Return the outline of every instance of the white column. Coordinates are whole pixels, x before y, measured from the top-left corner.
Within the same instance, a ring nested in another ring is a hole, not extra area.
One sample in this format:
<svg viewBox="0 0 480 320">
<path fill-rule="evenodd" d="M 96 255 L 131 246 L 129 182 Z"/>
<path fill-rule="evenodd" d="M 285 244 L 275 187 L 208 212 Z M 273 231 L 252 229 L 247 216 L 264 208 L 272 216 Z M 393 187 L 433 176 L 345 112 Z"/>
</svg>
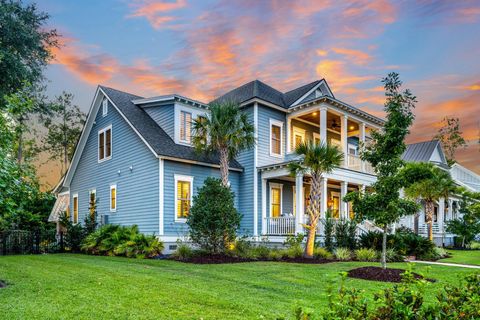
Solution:
<svg viewBox="0 0 480 320">
<path fill-rule="evenodd" d="M 303 174 L 297 174 L 296 176 L 295 195 L 296 199 L 295 226 L 295 232 L 296 234 L 303 233 L 303 228 L 302 224 L 304 223 L 304 206 L 303 183 Z"/>
<path fill-rule="evenodd" d="M 448 210 L 447 221 L 449 221 L 453 220 L 453 201 L 452 199 L 448 199 Z"/>
<path fill-rule="evenodd" d="M 291 118 L 287 118 L 286 134 L 287 152 L 288 153 L 290 153 L 292 148 L 291 147 Z"/>
<path fill-rule="evenodd" d="M 320 142 L 326 144 L 327 142 L 327 108 L 325 107 L 323 107 L 319 109 L 320 115 Z"/>
<path fill-rule="evenodd" d="M 321 181 L 321 218 L 325 218 L 327 209 L 328 196 L 328 192 L 327 185 L 328 181 L 327 178 L 322 178 Z"/>
<path fill-rule="evenodd" d="M 267 179 L 263 179 L 262 177 L 262 205 L 261 203 L 262 207 L 262 235 L 265 235 L 267 232 L 266 220 L 267 214 L 267 199 L 266 195 L 267 189 Z"/>
<path fill-rule="evenodd" d="M 343 162 L 344 167 L 348 167 L 348 116 L 346 115 L 342 115 L 341 118 L 341 146 L 344 157 L 344 164 Z"/>
<path fill-rule="evenodd" d="M 361 122 L 359 125 L 359 139 L 362 145 L 365 143 L 365 137 L 366 127 L 364 122 Z M 364 172 L 365 172 L 365 162 L 363 161 L 361 161 L 361 171 Z"/>
<path fill-rule="evenodd" d="M 445 197 L 444 199 L 443 197 L 439 199 L 439 203 L 437 217 L 437 222 L 439 227 L 440 233 L 443 233 L 444 218 L 445 210 Z"/>
<path fill-rule="evenodd" d="M 348 192 L 348 182 L 344 181 L 342 181 L 341 184 L 341 191 L 340 198 L 341 196 L 340 203 L 340 217 L 344 218 L 345 219 L 349 219 L 348 204 L 348 202 L 343 201 L 344 195 L 345 197 Z"/>
</svg>

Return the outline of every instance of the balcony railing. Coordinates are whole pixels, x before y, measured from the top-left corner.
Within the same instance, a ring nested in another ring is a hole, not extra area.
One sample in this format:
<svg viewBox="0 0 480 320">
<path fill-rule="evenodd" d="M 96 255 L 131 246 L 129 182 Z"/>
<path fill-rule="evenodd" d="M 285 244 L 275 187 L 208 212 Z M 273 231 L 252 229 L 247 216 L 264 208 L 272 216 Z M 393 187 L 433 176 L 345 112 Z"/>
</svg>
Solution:
<svg viewBox="0 0 480 320">
<path fill-rule="evenodd" d="M 347 167 L 350 169 L 358 171 L 361 171 L 361 166 L 362 162 L 360 158 L 357 156 L 352 154 L 348 154 L 347 157 Z"/>
<path fill-rule="evenodd" d="M 424 223 L 426 224 L 420 224 L 418 228 L 418 232 L 421 234 L 427 234 L 428 232 L 428 224 Z M 441 233 L 441 231 L 440 227 L 438 223 L 434 222 L 432 226 L 433 233 Z"/>
</svg>

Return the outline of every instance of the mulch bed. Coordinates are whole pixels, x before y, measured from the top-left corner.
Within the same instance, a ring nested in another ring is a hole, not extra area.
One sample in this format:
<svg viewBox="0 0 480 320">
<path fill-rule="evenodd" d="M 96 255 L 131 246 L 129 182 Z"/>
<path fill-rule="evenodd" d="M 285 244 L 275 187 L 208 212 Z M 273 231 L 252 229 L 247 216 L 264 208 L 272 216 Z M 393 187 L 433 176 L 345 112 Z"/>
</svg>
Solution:
<svg viewBox="0 0 480 320">
<path fill-rule="evenodd" d="M 398 269 L 390 268 L 384 269 L 380 267 L 369 266 L 367 267 L 362 267 L 350 270 L 348 273 L 348 277 L 361 279 L 368 280 L 386 282 L 391 282 L 398 283 L 402 281 L 402 274 L 406 271 L 402 269 Z M 421 275 L 415 273 L 413 274 L 416 279 L 424 279 Z M 431 282 L 435 282 L 435 280 L 431 279 L 425 279 Z"/>
<path fill-rule="evenodd" d="M 6 282 L 5 282 L 1 280 L 0 281 L 0 288 L 3 288 L 7 286 Z"/>
<path fill-rule="evenodd" d="M 201 264 L 229 264 L 234 263 L 255 262 L 264 261 L 281 262 L 294 263 L 317 264 L 323 264 L 333 262 L 336 260 L 317 259 L 297 258 L 284 258 L 280 260 L 256 259 L 250 259 L 237 257 L 226 255 L 199 255 L 186 259 L 182 260 L 176 259 L 174 260 L 186 263 Z"/>
</svg>

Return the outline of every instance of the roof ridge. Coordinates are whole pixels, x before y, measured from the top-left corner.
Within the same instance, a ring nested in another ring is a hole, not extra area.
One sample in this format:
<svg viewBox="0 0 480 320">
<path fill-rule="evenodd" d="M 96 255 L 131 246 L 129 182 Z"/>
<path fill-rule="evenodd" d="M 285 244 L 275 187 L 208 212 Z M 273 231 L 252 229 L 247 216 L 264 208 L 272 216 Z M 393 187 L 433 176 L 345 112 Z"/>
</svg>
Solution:
<svg viewBox="0 0 480 320">
<path fill-rule="evenodd" d="M 99 85 L 97 86 L 103 89 L 108 89 L 113 90 L 117 92 L 124 93 L 122 94 L 127 94 L 133 96 L 143 99 L 146 98 L 132 93 L 131 93 L 121 90 L 106 86 L 102 85 Z"/>
</svg>

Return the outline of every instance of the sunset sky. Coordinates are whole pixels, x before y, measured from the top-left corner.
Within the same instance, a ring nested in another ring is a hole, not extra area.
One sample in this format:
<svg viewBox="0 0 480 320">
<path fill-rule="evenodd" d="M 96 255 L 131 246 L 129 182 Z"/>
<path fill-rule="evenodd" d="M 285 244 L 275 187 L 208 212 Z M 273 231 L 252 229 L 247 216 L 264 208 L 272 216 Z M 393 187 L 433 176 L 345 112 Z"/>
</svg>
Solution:
<svg viewBox="0 0 480 320">
<path fill-rule="evenodd" d="M 438 129 L 439 121 L 446 115 L 459 116 L 469 147 L 458 152 L 457 158 L 460 163 L 480 173 L 480 149 L 477 143 L 480 125 L 480 1 L 397 1 L 221 1 L 87 1 L 43 0 L 38 2 L 39 8 L 51 14 L 50 27 L 56 28 L 63 36 L 61 49 L 55 51 L 56 59 L 45 73 L 49 81 L 48 94 L 53 96 L 64 90 L 75 94 L 75 101 L 86 113 L 92 100 L 96 86 L 102 84 L 145 96 L 177 93 L 206 102 L 230 89 L 254 79 L 259 79 L 284 92 L 317 79 L 325 78 L 338 99 L 381 116 L 384 99 L 380 79 L 391 71 L 399 72 L 404 83 L 418 98 L 415 124 L 408 142 L 430 140 Z"/>
</svg>

